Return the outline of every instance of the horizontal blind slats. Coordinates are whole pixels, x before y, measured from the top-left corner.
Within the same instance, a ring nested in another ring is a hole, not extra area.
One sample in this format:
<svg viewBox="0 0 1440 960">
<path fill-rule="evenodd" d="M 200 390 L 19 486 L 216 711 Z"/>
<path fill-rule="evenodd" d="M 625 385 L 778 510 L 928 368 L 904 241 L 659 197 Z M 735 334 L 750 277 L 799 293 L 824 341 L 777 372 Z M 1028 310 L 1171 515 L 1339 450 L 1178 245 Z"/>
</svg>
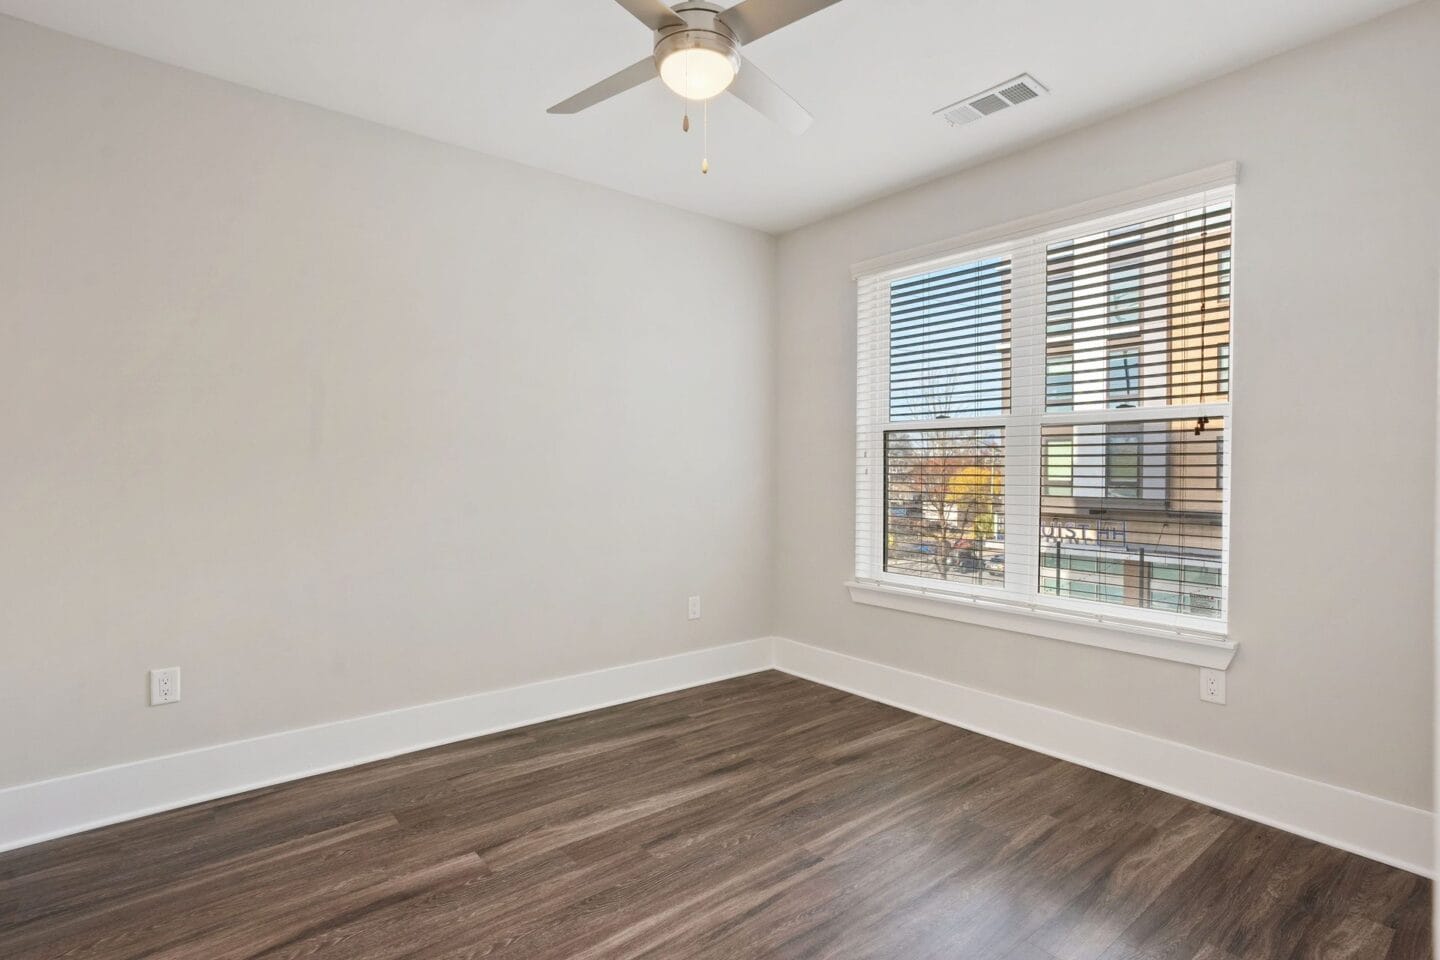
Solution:
<svg viewBox="0 0 1440 960">
<path fill-rule="evenodd" d="M 983 428 L 917 431 L 892 431 L 885 434 L 885 487 L 886 539 L 884 547 L 884 571 L 975 584 L 1004 585 L 1004 528 L 1003 431 Z"/>
<path fill-rule="evenodd" d="M 903 583 L 951 582 L 993 597 L 1093 608 L 1133 607 L 1186 625 L 1224 620 L 1231 265 L 1233 191 L 1227 187 L 1149 207 L 1142 217 L 1114 216 L 1013 241 L 908 274 L 894 270 L 857 279 L 857 455 L 856 574 L 863 580 L 889 576 Z M 1028 583 L 1029 594 L 1015 594 L 1016 583 Z"/>
</svg>

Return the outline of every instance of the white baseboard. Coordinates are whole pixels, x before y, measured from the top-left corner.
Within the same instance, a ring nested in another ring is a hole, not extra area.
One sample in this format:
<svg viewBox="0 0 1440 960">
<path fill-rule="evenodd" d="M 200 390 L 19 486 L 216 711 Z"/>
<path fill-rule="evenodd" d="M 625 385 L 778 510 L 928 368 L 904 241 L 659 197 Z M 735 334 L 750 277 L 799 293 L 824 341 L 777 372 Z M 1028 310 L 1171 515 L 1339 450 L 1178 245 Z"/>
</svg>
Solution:
<svg viewBox="0 0 1440 960">
<path fill-rule="evenodd" d="M 775 639 L 775 666 L 781 671 L 1180 796 L 1425 876 L 1432 876 L 1433 814 L 1423 810 L 1119 727 L 785 639 Z"/>
<path fill-rule="evenodd" d="M 773 668 L 1196 801 L 1426 876 L 1432 875 L 1433 814 L 1426 811 L 1063 712 L 781 638 L 763 638 L 123 764 L 0 790 L 0 851 L 216 798 L 439 745 Z"/>
<path fill-rule="evenodd" d="M 759 639 L 304 728 L 138 761 L 0 790 L 0 851 L 215 798 L 439 745 L 764 670 L 773 666 L 772 641 Z"/>
</svg>

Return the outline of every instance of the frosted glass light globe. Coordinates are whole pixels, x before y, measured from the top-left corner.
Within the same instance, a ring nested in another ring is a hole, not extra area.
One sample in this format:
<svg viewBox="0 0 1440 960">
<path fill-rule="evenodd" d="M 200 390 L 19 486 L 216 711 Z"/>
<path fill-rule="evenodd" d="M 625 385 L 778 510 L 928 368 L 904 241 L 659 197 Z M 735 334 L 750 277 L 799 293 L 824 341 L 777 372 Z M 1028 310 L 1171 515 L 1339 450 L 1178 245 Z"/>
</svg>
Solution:
<svg viewBox="0 0 1440 960">
<path fill-rule="evenodd" d="M 691 47 L 670 52 L 660 63 L 659 70 L 662 81 L 675 93 L 688 100 L 708 100 L 726 90 L 736 77 L 736 65 L 731 57 L 714 50 L 698 47 Z"/>
</svg>

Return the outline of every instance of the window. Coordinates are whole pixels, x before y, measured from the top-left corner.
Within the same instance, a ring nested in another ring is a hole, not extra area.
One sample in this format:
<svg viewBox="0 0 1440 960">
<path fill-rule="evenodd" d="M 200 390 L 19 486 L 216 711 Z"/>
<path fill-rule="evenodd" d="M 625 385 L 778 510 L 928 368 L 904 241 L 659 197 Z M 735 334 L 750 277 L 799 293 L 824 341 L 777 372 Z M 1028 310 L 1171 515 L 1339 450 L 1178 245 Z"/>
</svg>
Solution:
<svg viewBox="0 0 1440 960">
<path fill-rule="evenodd" d="M 1123 563 L 1095 559 L 1066 552 L 1063 541 L 1057 540 L 1053 546 L 1049 546 L 1041 553 L 1041 591 L 1054 595 L 1112 602 L 1123 602 L 1125 569 Z"/>
<path fill-rule="evenodd" d="M 1001 413 L 1006 408 L 1008 395 L 1008 324 L 1010 289 L 1008 261 L 998 258 L 969 263 L 896 281 L 890 288 L 889 405 L 891 420 L 928 420 Z"/>
<path fill-rule="evenodd" d="M 1046 376 L 1046 405 L 1049 410 L 1061 411 L 1072 409 L 1074 388 L 1073 373 L 1073 362 L 1069 354 L 1052 356 L 1047 359 Z"/>
<path fill-rule="evenodd" d="M 1228 494 L 1223 449 L 1229 424 L 1230 254 L 1233 188 L 1226 182 L 1196 194 L 1019 236 L 938 260 L 860 273 L 856 584 L 1015 612 L 1019 615 L 1111 625 L 1144 632 L 1160 625 L 1190 643 L 1225 638 Z"/>
<path fill-rule="evenodd" d="M 1073 275 L 1062 270 L 1049 272 L 1046 277 L 1047 289 L 1046 332 L 1048 336 L 1061 337 L 1070 333 L 1073 328 L 1074 290 Z M 1068 243 L 1063 242 L 1057 245 L 1057 249 L 1062 251 L 1069 247 Z"/>
<path fill-rule="evenodd" d="M 1001 434 L 995 430 L 956 429 L 896 432 L 887 433 L 885 456 L 887 523 L 884 566 L 888 571 L 947 581 L 1001 584 L 1004 578 L 1003 530 L 1004 486 Z"/>
<path fill-rule="evenodd" d="M 1105 498 L 1134 498 L 1139 496 L 1141 484 L 1141 436 L 1139 432 L 1111 427 L 1106 431 L 1103 456 L 1105 465 L 1106 479 L 1104 494 Z"/>
<path fill-rule="evenodd" d="M 1152 563 L 1147 580 L 1152 591 L 1152 602 L 1155 607 L 1205 615 L 1219 608 L 1221 576 L 1218 566 L 1200 561 L 1184 562 L 1161 562 Z"/>
<path fill-rule="evenodd" d="M 1141 261 L 1130 254 L 1138 241 L 1133 231 L 1127 229 L 1118 233 L 1111 241 L 1108 251 L 1108 282 L 1107 325 L 1113 330 L 1124 330 L 1131 327 L 1140 318 L 1141 282 Z M 1066 249 L 1073 250 L 1073 245 Z"/>
<path fill-rule="evenodd" d="M 1063 497 L 1073 496 L 1074 445 L 1068 437 L 1046 437 L 1043 446 L 1043 456 L 1044 494 L 1048 496 Z"/>
<path fill-rule="evenodd" d="M 1139 398 L 1139 369 L 1140 347 L 1122 347 L 1108 351 L 1108 368 L 1107 391 L 1110 408 L 1123 408 L 1136 406 Z"/>
</svg>

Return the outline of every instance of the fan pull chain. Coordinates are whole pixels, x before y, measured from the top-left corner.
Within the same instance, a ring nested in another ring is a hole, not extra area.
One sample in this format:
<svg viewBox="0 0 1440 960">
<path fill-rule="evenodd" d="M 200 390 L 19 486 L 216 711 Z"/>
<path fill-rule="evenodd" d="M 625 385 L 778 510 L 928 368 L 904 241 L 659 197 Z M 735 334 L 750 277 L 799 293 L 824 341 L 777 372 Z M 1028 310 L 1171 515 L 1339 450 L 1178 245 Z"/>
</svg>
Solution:
<svg viewBox="0 0 1440 960">
<path fill-rule="evenodd" d="M 702 110 L 703 148 L 701 170 L 703 174 L 708 174 L 709 169 L 708 158 L 708 100 L 702 103 Z"/>
<path fill-rule="evenodd" d="M 690 123 L 689 112 L 691 103 L 690 92 L 689 63 L 688 57 L 686 60 L 686 85 L 685 108 L 682 123 L 682 132 L 688 133 L 690 129 Z"/>
</svg>

